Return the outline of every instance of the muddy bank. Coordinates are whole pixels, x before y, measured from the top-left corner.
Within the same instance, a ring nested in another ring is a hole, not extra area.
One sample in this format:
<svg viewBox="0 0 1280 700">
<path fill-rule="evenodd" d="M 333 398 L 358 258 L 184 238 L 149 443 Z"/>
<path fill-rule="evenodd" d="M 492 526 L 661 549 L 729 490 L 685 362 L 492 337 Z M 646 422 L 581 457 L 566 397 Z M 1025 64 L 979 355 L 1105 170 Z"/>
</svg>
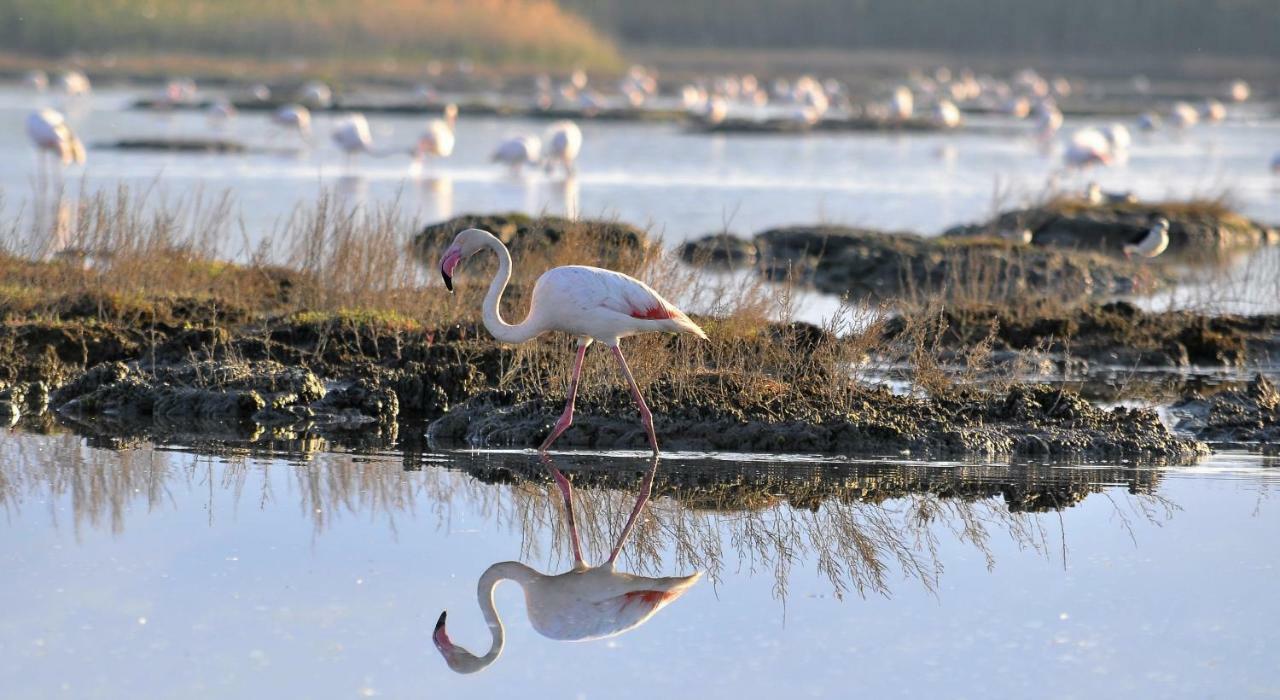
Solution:
<svg viewBox="0 0 1280 700">
<path fill-rule="evenodd" d="M 1031 231 L 1034 246 L 1098 251 L 1113 256 L 1122 256 L 1122 247 L 1148 231 L 1152 217 L 1161 216 L 1169 221 L 1169 244 L 1166 255 L 1184 262 L 1217 260 L 1234 251 L 1249 250 L 1265 245 L 1280 243 L 1280 231 L 1233 212 L 1221 203 L 1209 201 L 1174 202 L 1124 202 L 1095 204 L 1082 199 L 1062 198 L 1040 206 L 1003 212 L 990 221 L 953 227 L 942 234 L 948 237 L 997 236 L 1010 231 Z"/>
<path fill-rule="evenodd" d="M 641 254 L 649 250 L 652 245 L 644 231 L 628 224 L 612 220 L 577 219 L 573 220 L 553 216 L 534 217 L 516 212 L 495 214 L 468 214 L 425 226 L 412 238 L 410 248 L 424 263 L 433 268 L 439 263 L 439 255 L 458 232 L 468 228 L 480 228 L 488 231 L 501 240 L 511 251 L 512 255 L 538 253 L 545 254 L 556 246 L 573 245 L 578 247 L 578 253 L 595 257 L 602 260 L 613 260 Z"/>
<path fill-rule="evenodd" d="M 613 105 L 586 107 L 554 106 L 546 109 L 528 102 L 491 102 L 463 100 L 454 104 L 461 116 L 491 116 L 542 120 L 658 121 L 665 122 L 682 121 L 688 118 L 688 113 L 683 109 Z M 447 103 L 419 99 L 397 100 L 391 99 L 375 100 L 345 99 L 338 95 L 329 106 L 308 106 L 312 112 L 381 114 L 388 115 L 439 115 Z M 143 98 L 132 102 L 132 109 L 154 111 L 192 110 L 206 111 L 214 104 L 209 101 L 198 101 L 175 103 L 156 98 Z M 299 103 L 297 99 L 276 99 L 260 100 L 249 97 L 234 99 L 231 103 L 238 112 L 274 112 L 285 106 Z"/>
<path fill-rule="evenodd" d="M 1029 292 L 1057 297 L 1067 302 L 1153 290 L 1164 282 L 1162 275 L 1092 253 L 1042 248 L 993 238 L 929 238 L 902 232 L 895 233 L 841 226 L 796 226 L 768 230 L 756 235 L 752 241 L 732 244 L 715 235 L 685 244 L 680 253 L 689 262 L 727 266 L 747 266 L 754 259 L 758 271 L 768 279 L 787 279 L 810 285 L 825 293 L 874 298 L 944 294 L 954 297 L 967 295 L 992 300 L 1021 298 Z"/>
<path fill-rule="evenodd" d="M 694 120 L 689 128 L 693 131 L 703 133 L 762 134 L 788 134 L 818 132 L 926 132 L 945 131 L 949 129 L 932 120 L 923 118 L 895 119 L 870 116 L 850 116 L 846 117 L 826 117 L 812 123 L 794 118 L 757 119 L 741 118 L 728 118 L 716 123 Z"/>
<path fill-rule="evenodd" d="M 1260 447 L 1267 452 L 1280 452 L 1280 395 L 1273 382 L 1264 376 L 1258 375 L 1244 387 L 1231 388 L 1208 396 L 1196 394 L 1187 397 L 1170 407 L 1170 414 L 1177 418 L 1176 429 L 1204 441 L 1225 447 Z"/>
<path fill-rule="evenodd" d="M 649 391 L 660 443 L 671 449 L 765 452 L 801 452 L 858 455 L 964 456 L 978 458 L 1024 457 L 1136 459 L 1154 461 L 1190 461 L 1208 452 L 1200 443 L 1170 434 L 1154 412 L 1119 408 L 1109 411 L 1097 409 L 1073 393 L 1044 386 L 1019 386 L 1001 394 L 959 391 L 947 397 L 922 399 L 895 395 L 883 390 L 858 389 L 853 411 L 838 412 L 803 406 L 803 388 L 776 386 L 772 394 L 761 396 L 758 386 L 737 386 L 740 378 L 706 372 L 707 393 L 739 397 L 731 404 L 712 404 L 682 398 L 670 387 L 657 386 Z M 549 432 L 562 406 L 539 399 L 519 400 L 505 392 L 486 392 L 464 402 L 430 425 L 429 436 L 444 444 L 497 447 L 536 447 Z M 559 439 L 558 447 L 645 449 L 646 437 L 625 392 L 615 390 L 606 401 L 581 400 L 572 427 Z"/>
<path fill-rule="evenodd" d="M 94 143 L 91 148 L 102 150 L 143 151 L 199 153 L 235 154 L 276 152 L 284 152 L 279 150 L 255 148 L 240 142 L 222 139 L 176 138 L 148 138 L 123 139 L 115 141 Z"/>
<path fill-rule="evenodd" d="M 1120 301 L 1028 314 L 995 307 L 977 308 L 948 307 L 941 312 L 940 325 L 944 330 L 937 338 L 938 345 L 960 354 L 986 340 L 994 352 L 1034 352 L 1054 355 L 1077 373 L 1092 365 L 1129 367 L 1245 366 L 1258 363 L 1271 364 L 1280 354 L 1280 315 L 1237 316 L 1233 315 L 1208 316 L 1188 311 L 1149 313 L 1127 302 Z M 908 322 L 901 317 L 891 320 L 884 329 L 885 341 L 893 342 L 910 331 Z"/>
</svg>

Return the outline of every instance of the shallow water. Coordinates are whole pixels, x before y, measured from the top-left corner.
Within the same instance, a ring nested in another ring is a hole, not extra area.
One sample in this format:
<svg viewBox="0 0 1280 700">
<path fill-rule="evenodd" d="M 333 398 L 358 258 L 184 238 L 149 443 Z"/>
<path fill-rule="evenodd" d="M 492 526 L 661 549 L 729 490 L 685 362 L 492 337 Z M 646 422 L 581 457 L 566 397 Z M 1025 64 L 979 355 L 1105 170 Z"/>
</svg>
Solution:
<svg viewBox="0 0 1280 700">
<path fill-rule="evenodd" d="M 492 563 L 516 559 L 544 572 L 566 571 L 572 560 L 560 497 L 537 458 L 528 453 L 208 454 L 142 445 L 119 451 L 90 448 L 77 436 L 14 433 L 0 439 L 0 600 L 0 686 L 5 697 L 492 697 L 513 692 L 535 697 L 953 696 L 1247 696 L 1279 693 L 1275 542 L 1280 516 L 1270 493 L 1280 485 L 1280 462 L 1247 454 L 1220 454 L 1195 467 L 1138 469 L 1100 465 L 1022 465 L 823 460 L 741 455 L 667 455 L 658 465 L 654 491 L 620 557 L 619 569 L 649 575 L 704 573 L 703 579 L 639 627 L 619 636 L 581 643 L 554 642 L 531 630 L 518 587 L 505 582 L 495 596 L 508 633 L 504 653 L 480 674 L 463 676 L 450 672 L 432 644 L 432 626 L 446 608 L 453 642 L 483 653 L 489 639 L 476 602 L 476 580 Z M 576 483 L 576 511 L 587 561 L 603 560 L 635 503 L 649 460 L 636 454 L 563 454 L 552 462 Z"/>
<path fill-rule="evenodd" d="M 10 214 L 32 199 L 36 180 L 35 160 L 21 124 L 36 104 L 62 107 L 90 148 L 87 166 L 65 172 L 69 191 L 94 191 L 124 183 L 165 201 L 231 192 L 248 238 L 234 241 L 234 252 L 250 251 L 299 204 L 312 205 L 323 188 L 332 188 L 348 201 L 366 203 L 395 201 L 421 221 L 435 221 L 460 213 L 511 210 L 611 217 L 649 227 L 671 242 L 726 229 L 749 236 L 769 226 L 829 222 L 936 233 L 952 225 L 987 218 L 997 205 L 1007 206 L 1042 193 L 1061 168 L 1060 145 L 1046 154 L 1032 142 L 1027 125 L 990 117 L 972 117 L 973 128 L 949 134 L 818 134 L 803 136 L 717 135 L 693 134 L 674 124 L 583 122 L 584 144 L 577 177 L 567 182 L 537 172 L 514 178 L 487 160 L 495 144 L 506 135 L 543 132 L 546 122 L 463 116 L 455 154 L 411 174 L 409 158 L 359 158 L 348 168 L 329 138 L 333 116 L 316 114 L 312 145 L 269 126 L 266 113 L 244 113 L 220 127 L 195 111 L 164 113 L 127 110 L 128 103 L 150 89 L 107 88 L 81 100 L 37 95 L 13 86 L 0 88 L 1 157 L 0 188 Z M 1057 178 L 1060 186 L 1080 186 L 1093 178 L 1109 189 L 1131 189 L 1144 197 L 1182 197 L 1230 192 L 1246 214 L 1270 222 L 1280 221 L 1278 185 L 1267 169 L 1271 152 L 1280 147 L 1280 124 L 1263 105 L 1239 106 L 1226 124 L 1196 127 L 1184 133 L 1137 134 L 1129 162 L 1082 176 Z M 299 150 L 293 155 L 215 155 L 118 152 L 94 148 L 94 144 L 141 137 L 222 137 L 252 145 Z M 371 115 L 374 142 L 381 148 L 412 145 L 426 120 L 411 116 Z M 1078 118 L 1063 132 L 1099 122 Z"/>
</svg>

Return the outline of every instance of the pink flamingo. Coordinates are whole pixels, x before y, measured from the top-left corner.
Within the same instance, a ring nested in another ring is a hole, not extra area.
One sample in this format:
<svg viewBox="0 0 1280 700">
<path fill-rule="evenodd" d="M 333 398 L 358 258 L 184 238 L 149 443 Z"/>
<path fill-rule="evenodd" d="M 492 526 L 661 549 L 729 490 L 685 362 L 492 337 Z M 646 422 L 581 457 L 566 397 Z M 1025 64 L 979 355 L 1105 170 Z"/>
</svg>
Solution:
<svg viewBox="0 0 1280 700">
<path fill-rule="evenodd" d="M 433 633 L 433 641 L 450 668 L 459 673 L 473 673 L 484 669 L 499 657 L 505 644 L 505 629 L 494 604 L 493 593 L 498 583 L 504 580 L 515 580 L 524 590 L 527 611 L 532 625 L 542 636 L 561 641 L 585 641 L 615 636 L 638 627 L 692 586 L 701 576 L 701 572 L 682 577 L 649 578 L 614 571 L 614 563 L 650 496 L 658 462 L 657 455 L 653 457 L 634 507 L 606 563 L 597 567 L 590 567 L 583 561 L 573 506 L 571 484 L 544 454 L 544 462 L 554 478 L 563 497 L 575 563 L 572 570 L 550 577 L 516 561 L 493 564 L 481 575 L 477 588 L 478 600 L 492 636 L 491 648 L 484 656 L 477 656 L 452 642 L 446 628 L 447 611 L 441 613 Z"/>
<path fill-rule="evenodd" d="M 643 398 L 619 346 L 620 338 L 647 332 L 690 333 L 706 340 L 706 334 L 689 317 L 644 283 L 622 273 L 588 266 L 561 266 L 544 272 L 534 286 L 529 313 L 522 323 L 511 325 L 503 320 L 499 310 L 500 300 L 511 276 L 512 259 L 505 245 L 487 231 L 472 228 L 461 231 L 443 254 L 440 269 L 446 288 L 453 292 L 452 276 L 461 261 L 486 248 L 495 252 L 499 259 L 499 267 L 483 303 L 483 324 L 497 340 L 508 343 L 522 343 L 549 331 L 561 331 L 578 338 L 576 354 L 565 410 L 538 451 L 544 452 L 572 423 L 576 393 L 586 351 L 592 341 L 598 341 L 610 348 L 627 382 L 654 454 L 659 452 L 652 415 Z"/>
</svg>

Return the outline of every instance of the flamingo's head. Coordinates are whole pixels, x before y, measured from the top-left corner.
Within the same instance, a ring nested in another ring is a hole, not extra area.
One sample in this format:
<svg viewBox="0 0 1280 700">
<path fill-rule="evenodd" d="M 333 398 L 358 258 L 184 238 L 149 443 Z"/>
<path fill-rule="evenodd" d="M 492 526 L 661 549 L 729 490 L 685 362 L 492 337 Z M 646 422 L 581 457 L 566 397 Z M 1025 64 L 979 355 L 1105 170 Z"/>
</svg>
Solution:
<svg viewBox="0 0 1280 700">
<path fill-rule="evenodd" d="M 474 673 L 484 669 L 497 658 L 498 653 L 492 653 L 483 657 L 478 657 L 465 649 L 454 644 L 448 636 L 446 624 L 447 611 L 441 613 L 433 632 L 433 642 L 451 670 L 461 674 Z"/>
<path fill-rule="evenodd" d="M 486 231 L 474 228 L 469 228 L 458 233 L 453 241 L 443 254 L 440 265 L 441 274 L 446 287 L 451 293 L 453 289 L 452 277 L 459 263 L 474 254 L 486 245 L 493 236 Z"/>
</svg>

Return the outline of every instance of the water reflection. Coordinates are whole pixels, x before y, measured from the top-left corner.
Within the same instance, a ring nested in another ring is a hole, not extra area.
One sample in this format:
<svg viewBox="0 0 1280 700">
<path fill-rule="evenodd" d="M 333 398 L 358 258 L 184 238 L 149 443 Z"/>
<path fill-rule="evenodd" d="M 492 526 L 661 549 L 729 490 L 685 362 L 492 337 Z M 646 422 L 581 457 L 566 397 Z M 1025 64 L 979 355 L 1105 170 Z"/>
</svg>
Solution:
<svg viewBox="0 0 1280 700">
<path fill-rule="evenodd" d="M 837 598 L 849 593 L 890 595 L 892 586 L 908 579 L 936 592 L 943 570 L 938 554 L 942 544 L 961 545 L 994 567 L 996 538 L 1051 560 L 1067 556 L 1062 520 L 1052 514 L 1097 497 L 1113 511 L 1109 519 L 1123 528 L 1167 522 L 1179 508 L 1159 492 L 1165 472 L 1121 467 L 1059 468 L 1035 465 L 971 465 L 886 462 L 814 464 L 745 457 L 731 461 L 671 456 L 639 475 L 621 459 L 584 455 L 565 458 L 552 470 L 523 453 L 442 454 L 429 452 L 406 431 L 396 453 L 311 452 L 305 443 L 287 439 L 229 447 L 159 449 L 142 440 L 117 444 L 125 449 L 97 449 L 70 434 L 36 435 L 16 432 L 0 443 L 0 509 L 21 516 L 26 503 L 66 502 L 75 532 L 87 527 L 122 533 L 131 519 L 198 498 L 212 519 L 231 517 L 216 508 L 217 501 L 255 504 L 259 509 L 296 507 L 320 537 L 345 517 L 383 522 L 394 535 L 402 520 L 432 515 L 448 530 L 453 511 L 473 513 L 484 522 L 507 524 L 520 539 L 519 559 L 576 569 L 582 561 L 605 559 L 643 576 L 658 578 L 677 570 L 698 570 L 719 584 L 742 572 L 772 576 L 774 596 L 784 601 L 797 573 L 813 569 Z M 572 475 L 580 493 L 590 494 L 568 509 L 563 471 Z M 52 526 L 65 527 L 56 509 L 51 509 Z M 315 443 L 333 451 L 338 444 L 315 438 Z M 642 486 L 638 499 L 633 490 L 638 476 Z"/>
<path fill-rule="evenodd" d="M 564 515 L 573 556 L 573 566 L 559 575 L 543 574 L 518 561 L 496 562 L 481 575 L 477 587 L 479 605 L 492 637 L 491 646 L 483 656 L 477 656 L 453 642 L 447 633 L 446 614 L 442 612 L 433 632 L 433 641 L 450 668 L 459 673 L 475 673 L 492 664 L 501 655 L 505 641 L 505 630 L 494 603 L 494 589 L 503 580 L 515 581 L 523 589 L 529 618 L 534 629 L 544 636 L 558 641 L 585 641 L 616 636 L 642 625 L 692 586 L 701 576 L 700 571 L 688 576 L 646 577 L 615 571 L 615 562 L 650 497 L 659 459 L 655 455 L 643 480 L 633 508 L 606 561 L 592 568 L 584 560 L 577 526 L 572 485 L 547 456 L 543 456 L 543 463 L 555 481 L 564 503 Z"/>
</svg>

